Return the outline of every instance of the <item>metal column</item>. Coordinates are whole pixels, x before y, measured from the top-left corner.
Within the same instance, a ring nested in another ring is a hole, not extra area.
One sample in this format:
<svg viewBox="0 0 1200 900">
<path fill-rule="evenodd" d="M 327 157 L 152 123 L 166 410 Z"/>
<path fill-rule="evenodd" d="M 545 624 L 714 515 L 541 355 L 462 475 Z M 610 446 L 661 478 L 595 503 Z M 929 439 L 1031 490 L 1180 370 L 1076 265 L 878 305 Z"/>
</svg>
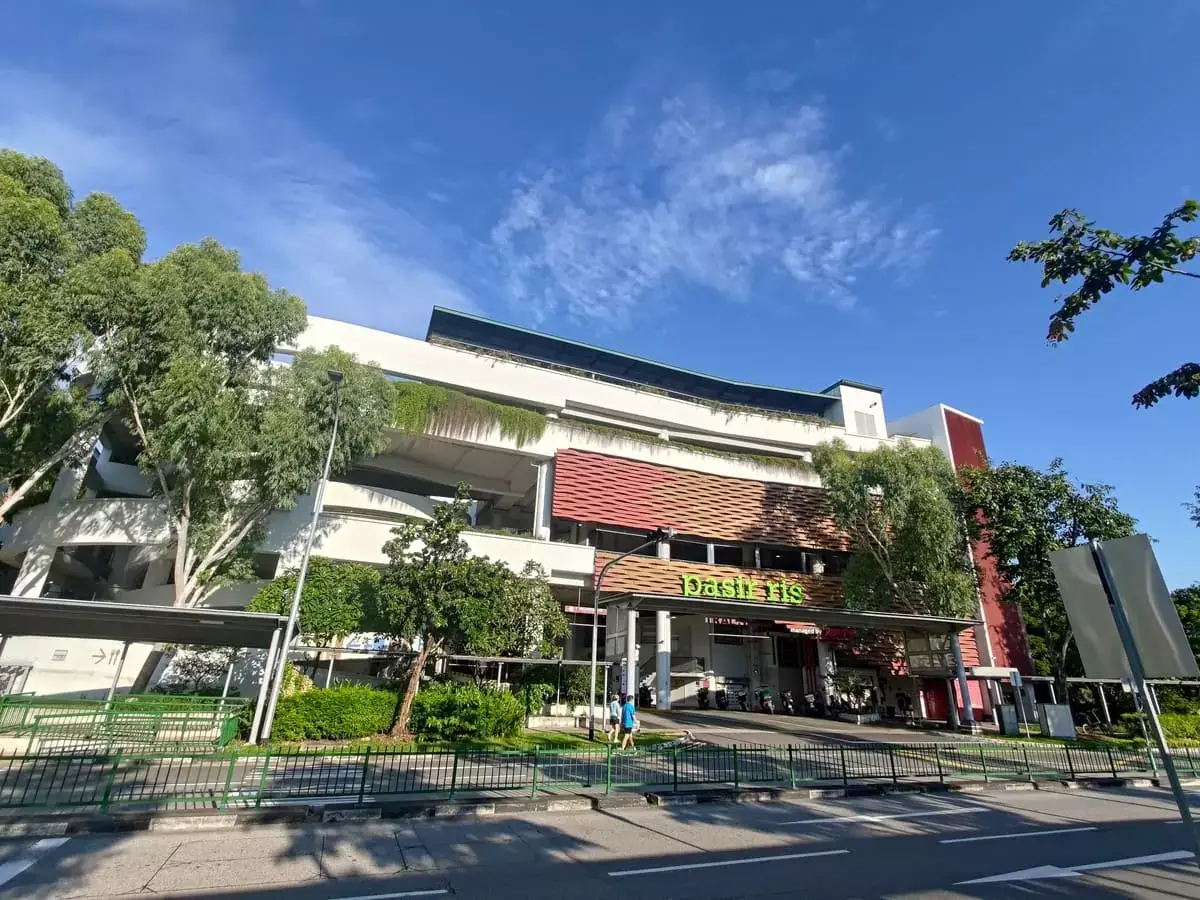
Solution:
<svg viewBox="0 0 1200 900">
<path fill-rule="evenodd" d="M 131 642 L 125 641 L 122 648 L 116 671 L 107 694 L 106 700 L 106 704 L 110 704 L 114 697 L 120 677 L 121 676 Z"/>
<path fill-rule="evenodd" d="M 657 708 L 669 711 L 671 707 L 671 617 L 669 612 L 663 611 L 656 611 L 656 676 Z"/>
<path fill-rule="evenodd" d="M 956 675 L 963 700 L 963 718 L 968 726 L 975 724 L 974 720 L 970 693 L 959 640 L 957 633 L 951 633 L 950 638 L 956 669 Z M 951 696 L 951 705 L 954 706 L 952 691 Z"/>
<path fill-rule="evenodd" d="M 275 668 L 274 663 L 280 639 L 281 629 L 276 627 L 272 635 L 271 641 L 264 660 L 261 681 L 249 735 L 250 743 L 258 743 L 260 739 L 260 728 L 267 696 Z"/>
</svg>

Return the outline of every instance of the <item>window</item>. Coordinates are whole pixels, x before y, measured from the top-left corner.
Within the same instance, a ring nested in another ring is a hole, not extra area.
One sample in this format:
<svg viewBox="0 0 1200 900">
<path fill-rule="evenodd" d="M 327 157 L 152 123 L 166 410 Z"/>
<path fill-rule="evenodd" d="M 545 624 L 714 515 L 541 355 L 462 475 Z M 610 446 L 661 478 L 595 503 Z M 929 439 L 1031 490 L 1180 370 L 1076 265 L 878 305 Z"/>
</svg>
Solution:
<svg viewBox="0 0 1200 900">
<path fill-rule="evenodd" d="M 58 649 L 53 651 L 51 658 L 51 661 L 56 662 L 61 662 L 66 660 L 68 651 L 65 649 Z"/>
<path fill-rule="evenodd" d="M 796 638 L 786 637 L 777 637 L 776 642 L 776 655 L 777 663 L 780 667 L 797 668 L 801 667 L 799 647 L 799 642 Z"/>
<path fill-rule="evenodd" d="M 741 567 L 745 565 L 744 548 L 740 545 L 718 544 L 713 545 L 713 562 L 718 565 L 735 566 Z"/>
<path fill-rule="evenodd" d="M 769 547 L 765 546 L 760 548 L 759 556 L 761 568 L 799 572 L 803 573 L 808 571 L 806 564 L 806 556 L 804 551 L 788 548 Z"/>
<path fill-rule="evenodd" d="M 622 553 L 630 551 L 647 541 L 650 535 L 647 533 L 622 531 L 610 529 L 597 528 L 594 532 L 594 540 L 596 548 L 603 551 L 618 553 Z M 657 551 L 655 543 L 638 551 L 636 555 L 657 556 Z"/>
<path fill-rule="evenodd" d="M 709 544 L 688 540 L 672 540 L 670 546 L 670 555 L 672 560 L 676 560 L 703 563 L 707 563 L 709 559 L 708 552 Z"/>
<path fill-rule="evenodd" d="M 855 421 L 855 429 L 857 434 L 868 437 L 877 437 L 876 423 L 875 416 L 871 413 L 860 411 L 855 411 L 854 415 Z"/>
</svg>

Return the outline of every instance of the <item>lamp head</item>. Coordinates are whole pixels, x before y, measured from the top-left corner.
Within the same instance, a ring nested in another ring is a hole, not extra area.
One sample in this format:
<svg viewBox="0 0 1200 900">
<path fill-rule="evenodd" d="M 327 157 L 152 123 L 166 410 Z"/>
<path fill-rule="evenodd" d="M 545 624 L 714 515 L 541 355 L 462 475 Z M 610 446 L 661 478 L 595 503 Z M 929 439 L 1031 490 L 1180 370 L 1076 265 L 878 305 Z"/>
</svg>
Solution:
<svg viewBox="0 0 1200 900">
<path fill-rule="evenodd" d="M 340 384 L 344 379 L 344 373 L 336 370 L 327 370 L 327 375 L 332 383 L 336 385 Z"/>
</svg>

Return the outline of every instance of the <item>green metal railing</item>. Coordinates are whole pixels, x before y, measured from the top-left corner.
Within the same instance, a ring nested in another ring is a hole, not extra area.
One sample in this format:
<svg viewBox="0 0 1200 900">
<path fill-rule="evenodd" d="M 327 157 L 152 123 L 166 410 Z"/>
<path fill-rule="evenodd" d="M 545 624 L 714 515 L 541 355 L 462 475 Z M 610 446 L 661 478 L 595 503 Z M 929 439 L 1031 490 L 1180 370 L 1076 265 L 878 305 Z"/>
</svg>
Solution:
<svg viewBox="0 0 1200 900">
<path fill-rule="evenodd" d="M 181 696 L 155 694 L 133 695 L 116 695 L 111 701 L 101 700 L 45 697 L 32 694 L 14 694 L 0 698 L 0 734 L 20 735 L 27 734 L 37 718 L 56 714 L 105 712 L 172 713 L 207 712 L 236 715 L 251 703 L 250 698 Z"/>
<path fill-rule="evenodd" d="M 402 795 L 437 794 L 448 796 L 498 792 L 534 796 L 543 791 L 608 791 L 624 788 L 670 791 L 704 785 L 797 787 L 877 782 L 1013 781 L 1143 773 L 1153 768 L 1147 750 L 1080 748 L 1015 744 L 935 744 L 927 743 L 826 747 L 673 747 L 626 753 L 611 749 L 510 751 L 330 750 L 203 753 L 176 752 L 42 753 L 0 758 L 0 809 L 132 809 L 257 807 L 280 802 L 338 799 L 360 803 Z M 1175 753 L 1180 772 L 1198 775 L 1200 754 L 1183 748 Z"/>
</svg>

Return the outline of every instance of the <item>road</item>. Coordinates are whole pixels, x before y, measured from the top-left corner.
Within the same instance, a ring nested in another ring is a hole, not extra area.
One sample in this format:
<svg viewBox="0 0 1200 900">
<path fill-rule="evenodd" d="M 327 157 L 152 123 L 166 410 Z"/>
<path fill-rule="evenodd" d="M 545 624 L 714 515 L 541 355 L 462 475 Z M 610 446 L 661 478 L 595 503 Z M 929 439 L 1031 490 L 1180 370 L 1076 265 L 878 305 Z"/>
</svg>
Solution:
<svg viewBox="0 0 1200 900">
<path fill-rule="evenodd" d="M 1168 794 L 1155 788 L 1109 791 L 1066 790 L 1013 791 L 965 795 L 896 795 L 843 800 L 801 800 L 759 805 L 711 804 L 574 813 L 549 813 L 464 820 L 383 821 L 291 828 L 268 827 L 219 833 L 143 833 L 0 843 L 0 900 L 56 898 L 108 898 L 141 893 L 180 898 L 222 897 L 246 900 L 399 900 L 404 897 L 450 897 L 477 900 L 632 898 L 887 898 L 891 900 L 966 900 L 970 898 L 1200 898 L 1200 871 L 1192 862 Z"/>
</svg>

